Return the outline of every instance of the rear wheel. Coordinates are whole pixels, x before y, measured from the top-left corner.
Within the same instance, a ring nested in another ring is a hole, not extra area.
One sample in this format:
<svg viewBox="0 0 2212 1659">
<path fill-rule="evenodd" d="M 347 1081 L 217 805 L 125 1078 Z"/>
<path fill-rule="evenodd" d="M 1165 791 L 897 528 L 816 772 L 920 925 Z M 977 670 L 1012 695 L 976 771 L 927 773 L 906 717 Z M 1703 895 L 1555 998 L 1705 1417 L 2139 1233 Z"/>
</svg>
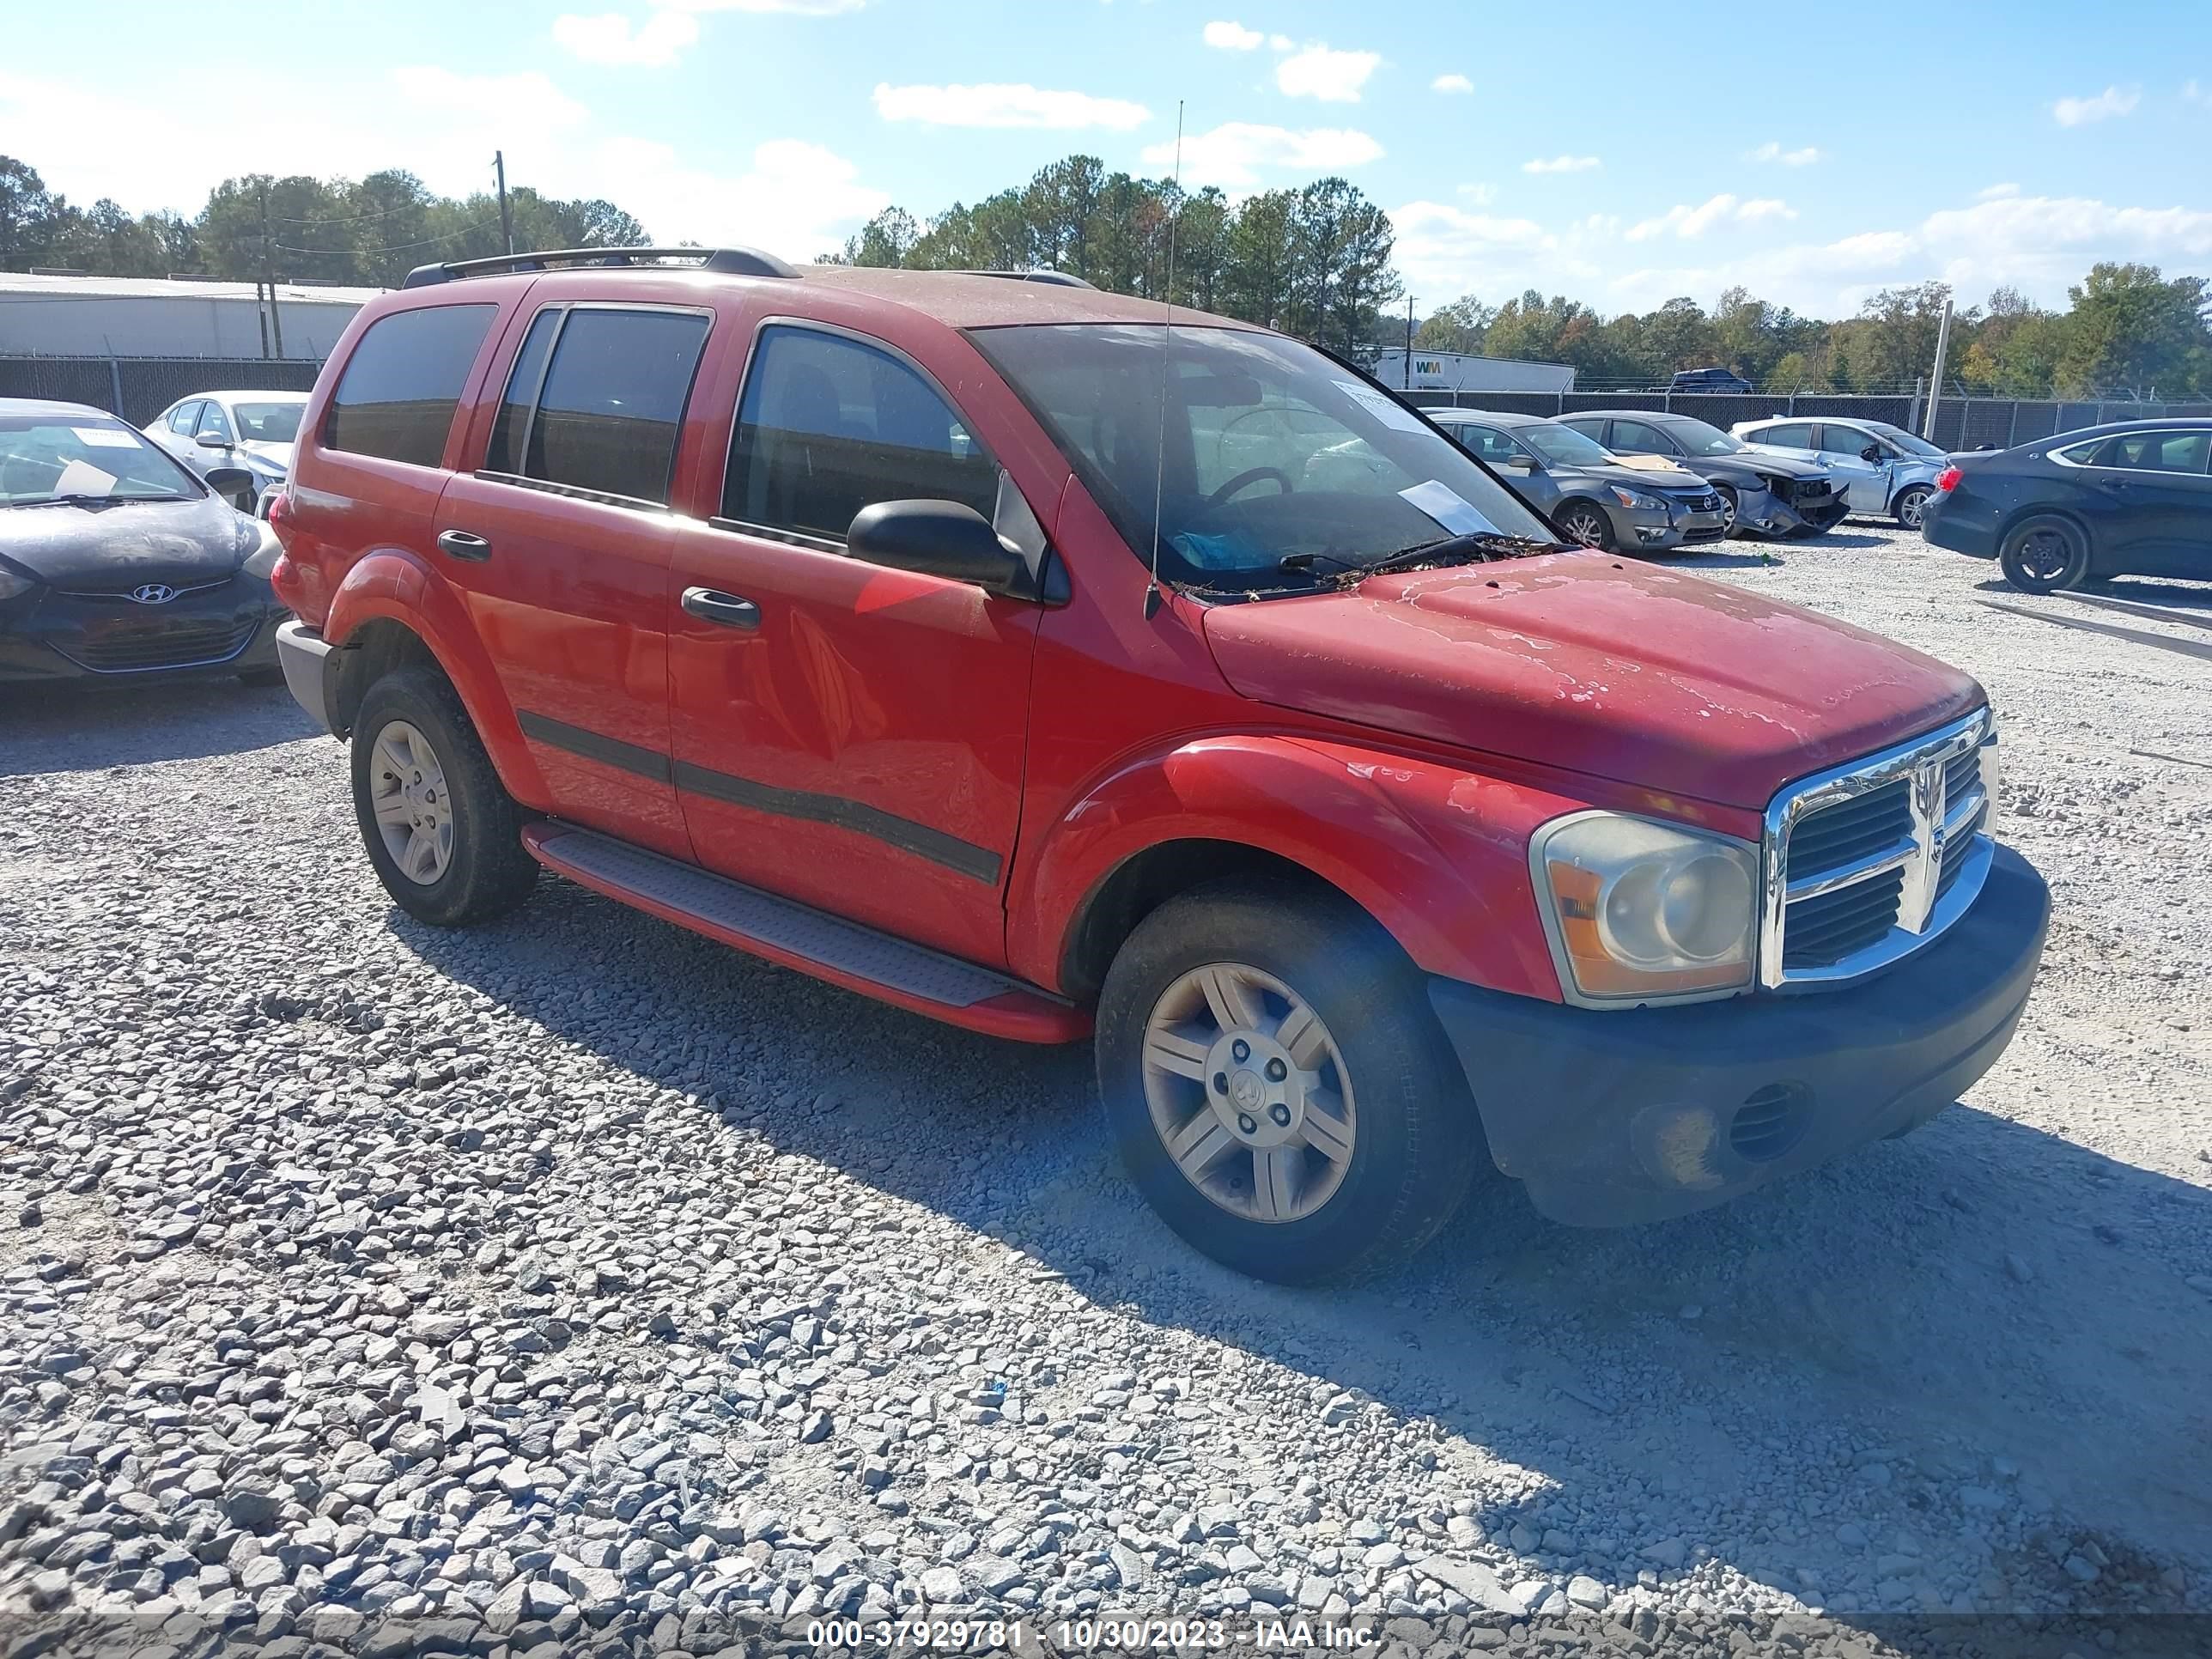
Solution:
<svg viewBox="0 0 2212 1659">
<path fill-rule="evenodd" d="M 1171 1228 L 1201 1252 L 1255 1277 L 1292 1284 L 1370 1273 L 1404 1260 L 1428 1241 L 1460 1205 L 1485 1143 L 1457 1064 L 1431 1014 L 1419 974 L 1371 921 L 1344 900 L 1281 882 L 1219 883 L 1171 900 L 1141 921 L 1115 960 L 1101 994 L 1097 1038 L 1098 1075 L 1107 1116 L 1132 1179 Z"/>
<path fill-rule="evenodd" d="M 1561 531 L 1573 541 L 1585 546 L 1607 550 L 1613 550 L 1613 538 L 1609 518 L 1599 506 L 1588 501 L 1574 500 L 1564 504 L 1555 514 L 1555 521 Z"/>
<path fill-rule="evenodd" d="M 2045 593 L 2075 587 L 2088 574 L 2089 549 L 2086 537 L 2069 521 L 2052 517 L 2036 517 L 2024 521 L 2007 534 L 2000 551 L 2000 564 L 2006 579 L 2016 588 L 2030 593 Z"/>
<path fill-rule="evenodd" d="M 1902 527 L 1917 532 L 1922 528 L 1926 504 L 1933 492 L 1928 485 L 1914 485 L 1901 492 L 1893 504 L 1894 515 Z"/>
<path fill-rule="evenodd" d="M 520 844 L 521 810 L 506 793 L 455 691 L 434 668 L 401 667 L 375 682 L 363 697 L 352 729 L 352 781 L 356 815 L 369 858 L 388 894 L 405 910 L 424 922 L 451 927 L 487 920 L 514 909 L 527 897 L 539 867 Z"/>
</svg>

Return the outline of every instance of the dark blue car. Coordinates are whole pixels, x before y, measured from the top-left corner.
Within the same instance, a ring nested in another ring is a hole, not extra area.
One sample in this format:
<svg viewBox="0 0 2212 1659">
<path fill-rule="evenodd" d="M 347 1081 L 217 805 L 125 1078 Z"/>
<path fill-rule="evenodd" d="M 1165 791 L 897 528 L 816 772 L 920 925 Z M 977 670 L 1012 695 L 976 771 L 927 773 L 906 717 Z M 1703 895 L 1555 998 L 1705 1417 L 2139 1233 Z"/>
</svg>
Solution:
<svg viewBox="0 0 2212 1659">
<path fill-rule="evenodd" d="M 1926 506 L 1923 535 L 1933 544 L 1984 558 L 1996 557 L 2008 582 L 2025 592 L 2041 593 L 2071 588 L 2086 580 L 2130 574 L 2212 580 L 2212 419 L 2171 419 L 2116 423 L 2068 433 L 2001 452 L 1960 454 L 1936 478 L 1936 493 Z"/>
</svg>

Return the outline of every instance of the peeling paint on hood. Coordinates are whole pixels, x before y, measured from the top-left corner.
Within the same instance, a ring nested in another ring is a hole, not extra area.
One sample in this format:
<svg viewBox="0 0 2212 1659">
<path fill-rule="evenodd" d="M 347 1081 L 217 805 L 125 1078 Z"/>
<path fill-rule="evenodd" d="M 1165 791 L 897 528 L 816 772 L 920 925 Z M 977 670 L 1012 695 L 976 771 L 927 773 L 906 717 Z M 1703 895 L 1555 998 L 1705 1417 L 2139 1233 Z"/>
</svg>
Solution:
<svg viewBox="0 0 2212 1659">
<path fill-rule="evenodd" d="M 1599 552 L 1558 554 L 1429 572 L 1374 576 L 1347 590 L 1211 608 L 1205 633 L 1224 675 L 1240 694 L 1262 702 L 1724 805 L 1758 810 L 1789 780 L 1854 759 L 1971 711 L 1986 699 L 1972 678 L 1895 641 L 1753 592 Z"/>
</svg>

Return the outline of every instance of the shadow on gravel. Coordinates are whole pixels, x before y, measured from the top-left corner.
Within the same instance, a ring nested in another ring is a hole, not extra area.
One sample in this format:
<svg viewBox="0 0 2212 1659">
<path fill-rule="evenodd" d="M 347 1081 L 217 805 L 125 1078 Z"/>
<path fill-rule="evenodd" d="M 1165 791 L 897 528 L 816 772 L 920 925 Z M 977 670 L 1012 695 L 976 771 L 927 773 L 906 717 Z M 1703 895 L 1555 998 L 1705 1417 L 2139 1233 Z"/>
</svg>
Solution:
<svg viewBox="0 0 2212 1659">
<path fill-rule="evenodd" d="M 234 678 L 121 685 L 78 683 L 0 685 L 0 776 L 23 776 L 112 768 L 245 752 L 316 735 L 316 726 L 282 686 L 248 687 Z"/>
<path fill-rule="evenodd" d="M 1778 568 L 1784 562 L 1780 554 L 1771 548 L 1764 551 L 1700 551 L 1680 556 L 1668 562 L 1681 568 L 1694 569 L 1717 569 L 1756 568 Z"/>
<path fill-rule="evenodd" d="M 2063 599 L 2080 595 L 2120 599 L 2173 611 L 2181 619 L 2197 623 L 2212 611 L 2212 583 L 2192 583 L 2142 577 L 2124 577 L 2102 580 L 2054 596 Z M 2000 576 L 1974 583 L 1975 592 L 2020 598 L 2028 597 Z"/>
<path fill-rule="evenodd" d="M 1316 1413 L 1336 1390 L 1356 1390 L 1432 1429 L 1448 1475 L 1455 1437 L 1549 1477 L 1566 1504 L 1619 1519 L 1619 1556 L 1676 1540 L 1801 1595 L 1800 1567 L 1821 1562 L 1831 1607 L 1878 1606 L 1875 1560 L 1899 1531 L 1946 1546 L 1996 1509 L 2036 1520 L 2055 1504 L 2120 1564 L 2126 1534 L 2199 1559 L 2212 1554 L 2212 1498 L 2201 1480 L 2212 1431 L 2212 1319 L 2185 1278 L 2212 1267 L 2166 1256 L 2212 1235 L 2212 1193 L 1965 1106 L 1914 1134 L 1699 1216 L 1624 1232 L 1571 1231 L 1539 1219 L 1502 1177 L 1479 1189 L 1456 1223 L 1413 1267 L 1383 1283 L 1310 1291 L 1256 1285 L 1198 1257 L 1164 1230 L 1121 1180 L 1096 1108 L 1087 1047 L 1040 1051 L 957 1031 L 757 963 L 564 884 L 548 881 L 520 916 L 471 935 L 439 934 L 393 913 L 394 932 L 443 972 L 647 1081 L 699 1094 L 703 1109 L 1010 1244 L 1094 1300 L 1276 1360 L 1314 1379 Z M 2133 1592 L 2068 1585 L 2057 1549 L 1991 1565 L 2007 1583 L 2129 1608 Z M 1494 1537 L 1522 1522 L 1540 1536 L 1555 1499 L 1477 1517 Z M 1832 1486 L 1808 1498 L 1777 1488 L 1812 1458 L 1830 1466 Z M 1807 1502 L 1820 1519 L 1801 1535 L 1784 1519 Z M 1834 1529 L 1848 1522 L 1867 1536 L 1839 1545 Z"/>
<path fill-rule="evenodd" d="M 1887 548 L 1892 544 L 1890 538 L 1859 531 L 1833 530 L 1805 538 L 1796 544 L 1824 550 L 1861 548 Z"/>
</svg>

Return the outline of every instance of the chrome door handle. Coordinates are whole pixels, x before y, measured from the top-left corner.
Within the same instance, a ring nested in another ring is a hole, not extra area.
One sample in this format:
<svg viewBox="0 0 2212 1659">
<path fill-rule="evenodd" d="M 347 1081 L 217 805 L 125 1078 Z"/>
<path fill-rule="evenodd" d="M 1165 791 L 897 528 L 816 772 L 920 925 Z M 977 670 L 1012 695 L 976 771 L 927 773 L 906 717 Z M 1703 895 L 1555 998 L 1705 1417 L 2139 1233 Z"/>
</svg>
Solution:
<svg viewBox="0 0 2212 1659">
<path fill-rule="evenodd" d="M 681 609 L 697 618 L 720 625 L 750 630 L 758 629 L 761 618 L 759 609 L 754 602 L 724 592 L 694 586 L 684 590 L 680 599 Z"/>
<path fill-rule="evenodd" d="M 435 539 L 440 550 L 453 559 L 472 562 L 483 562 L 491 556 L 491 544 L 486 538 L 465 530 L 450 529 L 439 532 Z"/>
</svg>

